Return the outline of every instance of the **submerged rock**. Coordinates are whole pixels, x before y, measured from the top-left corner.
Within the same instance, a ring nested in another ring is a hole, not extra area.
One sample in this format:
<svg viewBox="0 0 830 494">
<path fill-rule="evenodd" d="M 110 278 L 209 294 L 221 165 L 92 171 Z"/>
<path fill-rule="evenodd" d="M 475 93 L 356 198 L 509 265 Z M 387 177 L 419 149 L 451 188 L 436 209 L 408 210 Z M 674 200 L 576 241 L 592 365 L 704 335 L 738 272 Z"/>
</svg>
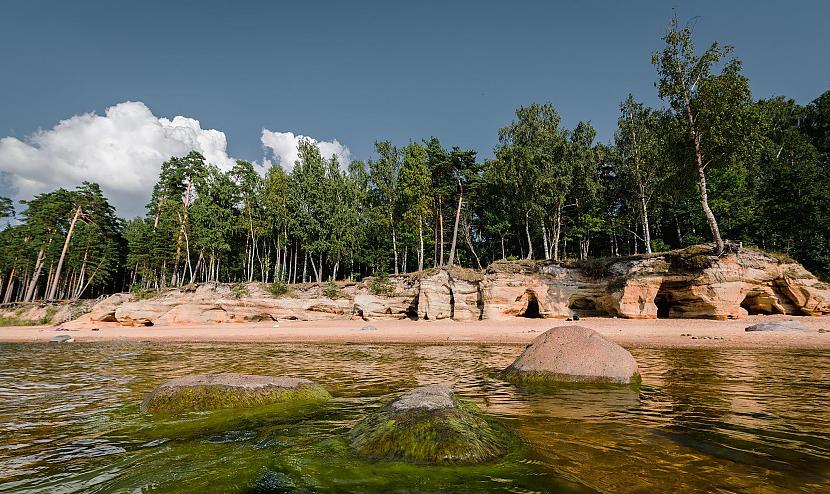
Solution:
<svg viewBox="0 0 830 494">
<path fill-rule="evenodd" d="M 204 411 L 234 408 L 249 408 L 282 403 L 312 403 L 328 401 L 330 394 L 322 387 L 307 379 L 286 377 L 278 377 L 224 373 L 186 376 L 168 381 L 157 387 L 142 403 L 141 410 L 147 413 L 173 414 L 191 411 Z"/>
<path fill-rule="evenodd" d="M 370 459 L 401 460 L 419 463 L 432 463 L 469 464 L 489 461 L 505 454 L 508 447 L 508 438 L 503 432 L 482 417 L 475 405 L 459 401 L 449 386 L 433 385 L 416 388 L 402 395 L 375 413 L 369 416 L 355 426 L 350 433 L 350 443 L 359 454 Z"/>
<path fill-rule="evenodd" d="M 798 331 L 804 329 L 800 322 L 796 321 L 787 321 L 783 322 L 776 322 L 760 323 L 749 326 L 745 328 L 745 331 L 750 332 L 784 331 Z"/>
<path fill-rule="evenodd" d="M 268 471 L 259 478 L 251 487 L 248 492 L 251 494 L 286 494 L 294 491 L 295 485 L 293 481 L 285 474 L 281 472 Z"/>
<path fill-rule="evenodd" d="M 638 385 L 641 381 L 636 361 L 629 352 L 617 344 L 606 339 L 593 330 L 578 326 L 561 326 L 549 330 L 535 338 L 524 351 L 504 372 L 506 379 L 519 383 L 576 383 Z"/>
</svg>

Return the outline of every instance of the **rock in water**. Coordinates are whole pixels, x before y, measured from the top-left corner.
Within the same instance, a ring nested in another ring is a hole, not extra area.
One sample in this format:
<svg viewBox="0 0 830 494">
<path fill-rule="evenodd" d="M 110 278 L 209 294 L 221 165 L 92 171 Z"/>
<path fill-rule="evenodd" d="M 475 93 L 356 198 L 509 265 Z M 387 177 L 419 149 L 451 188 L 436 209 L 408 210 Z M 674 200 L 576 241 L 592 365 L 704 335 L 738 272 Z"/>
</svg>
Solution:
<svg viewBox="0 0 830 494">
<path fill-rule="evenodd" d="M 293 482 L 288 476 L 281 472 L 268 471 L 248 490 L 249 494 L 285 494 L 293 492 L 295 486 Z"/>
<path fill-rule="evenodd" d="M 361 328 L 361 331 L 377 331 L 378 329 L 378 328 L 372 325 L 368 325 Z"/>
<path fill-rule="evenodd" d="M 249 408 L 282 403 L 315 403 L 327 401 L 331 397 L 326 390 L 308 379 L 223 373 L 219 374 L 191 375 L 167 381 L 156 388 L 142 403 L 141 410 L 148 413 L 174 414 L 192 411 L 204 411 L 234 408 Z"/>
<path fill-rule="evenodd" d="M 787 321 L 783 322 L 772 322 L 755 324 L 745 328 L 745 331 L 750 332 L 754 332 L 759 331 L 763 332 L 770 331 L 796 331 L 804 329 L 800 322 L 796 321 Z"/>
<path fill-rule="evenodd" d="M 413 389 L 394 400 L 379 411 L 369 416 L 355 426 L 350 433 L 351 446 L 360 454 L 371 459 L 400 460 L 418 463 L 470 464 L 488 461 L 506 454 L 508 447 L 508 439 L 504 432 L 483 418 L 475 405 L 458 401 L 450 387 L 442 385 L 433 385 Z"/>
<path fill-rule="evenodd" d="M 617 344 L 606 339 L 593 330 L 578 326 L 561 326 L 549 330 L 535 338 L 519 357 L 505 371 L 505 378 L 518 384 L 577 383 L 639 385 L 640 377 L 636 361 L 629 352 Z"/>
<path fill-rule="evenodd" d="M 69 335 L 58 335 L 56 336 L 55 336 L 50 339 L 50 343 L 70 343 L 74 342 L 74 337 L 73 337 Z"/>
</svg>

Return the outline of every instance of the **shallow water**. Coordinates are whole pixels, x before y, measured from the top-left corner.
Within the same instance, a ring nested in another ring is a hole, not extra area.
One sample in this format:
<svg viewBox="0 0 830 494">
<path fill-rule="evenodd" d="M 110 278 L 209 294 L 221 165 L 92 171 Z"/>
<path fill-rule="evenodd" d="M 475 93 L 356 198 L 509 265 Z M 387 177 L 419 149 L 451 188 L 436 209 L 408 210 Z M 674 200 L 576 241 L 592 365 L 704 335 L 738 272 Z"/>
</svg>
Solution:
<svg viewBox="0 0 830 494">
<path fill-rule="evenodd" d="M 273 492 L 509 492 L 513 493 L 652 492 L 830 492 L 830 357 L 823 351 L 661 350 L 639 349 L 632 351 L 640 366 L 644 383 L 641 391 L 568 389 L 543 393 L 515 387 L 500 380 L 496 374 L 523 350 L 519 345 L 391 345 L 78 343 L 61 345 L 33 344 L 0 344 L 0 492 L 248 492 L 266 474 L 274 484 L 293 485 Z M 518 435 L 519 444 L 502 460 L 482 466 L 436 467 L 359 460 L 353 455 L 345 440 L 348 429 L 371 409 L 384 403 L 389 395 L 418 385 L 453 381 L 457 392 L 477 403 Z M 144 396 L 163 380 L 193 372 L 236 372 L 309 377 L 327 387 L 336 397 L 330 404 L 302 418 L 282 417 L 233 420 L 209 427 L 159 421 L 140 415 L 138 407 Z"/>
</svg>

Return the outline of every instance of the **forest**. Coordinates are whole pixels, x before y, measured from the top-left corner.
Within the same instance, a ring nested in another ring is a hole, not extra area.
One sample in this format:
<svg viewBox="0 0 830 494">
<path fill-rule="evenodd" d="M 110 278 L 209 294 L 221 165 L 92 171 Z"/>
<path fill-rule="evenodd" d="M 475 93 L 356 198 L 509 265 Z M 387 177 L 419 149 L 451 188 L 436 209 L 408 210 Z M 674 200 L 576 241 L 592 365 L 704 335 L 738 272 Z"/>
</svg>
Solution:
<svg viewBox="0 0 830 494">
<path fill-rule="evenodd" d="M 0 197 L 0 217 L 7 226 L 0 234 L 0 299 L 2 303 L 80 299 L 120 291 L 157 289 L 194 283 L 257 281 L 282 284 L 363 278 L 368 275 L 407 273 L 447 264 L 480 269 L 499 259 L 549 259 L 557 261 L 634 255 L 711 242 L 715 254 L 724 252 L 726 239 L 793 257 L 822 278 L 830 275 L 830 90 L 803 106 L 783 96 L 755 100 L 734 49 L 714 42 L 704 50 L 695 49 L 692 30 L 673 20 L 664 37 L 662 49 L 652 54 L 656 90 L 664 105 L 652 109 L 629 96 L 621 98 L 614 141 L 600 144 L 590 121 L 566 129 L 551 103 L 523 105 L 494 138 L 494 159 L 480 160 L 475 151 L 447 145 L 434 137 L 405 143 L 375 142 L 376 156 L 365 162 L 339 163 L 335 156 L 327 157 L 310 141 L 300 142 L 299 158 L 289 172 L 275 165 L 261 175 L 251 162 L 239 161 L 231 170 L 221 170 L 196 151 L 164 161 L 143 218 L 120 219 L 97 184 L 85 182 L 73 190 L 58 189 L 18 203 Z"/>
</svg>

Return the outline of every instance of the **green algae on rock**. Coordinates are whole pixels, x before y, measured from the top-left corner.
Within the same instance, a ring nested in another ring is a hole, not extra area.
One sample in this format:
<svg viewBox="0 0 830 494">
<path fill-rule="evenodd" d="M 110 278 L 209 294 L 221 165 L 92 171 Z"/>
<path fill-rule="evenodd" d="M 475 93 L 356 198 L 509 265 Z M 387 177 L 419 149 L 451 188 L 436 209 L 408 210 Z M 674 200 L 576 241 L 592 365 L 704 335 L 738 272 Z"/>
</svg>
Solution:
<svg viewBox="0 0 830 494">
<path fill-rule="evenodd" d="M 535 338 L 524 351 L 503 373 L 504 379 L 520 385 L 581 384 L 602 385 L 620 385 L 639 386 L 641 379 L 636 361 L 627 350 L 590 329 L 578 326 L 561 326 L 549 330 Z"/>
<path fill-rule="evenodd" d="M 362 456 L 376 460 L 400 460 L 417 463 L 438 464 L 472 464 L 490 461 L 504 455 L 508 451 L 509 439 L 504 430 L 484 418 L 474 404 L 459 401 L 449 386 L 435 385 L 416 388 L 402 395 L 355 426 L 350 433 L 350 444 Z"/>
<path fill-rule="evenodd" d="M 152 414 L 175 414 L 237 408 L 245 409 L 279 404 L 320 403 L 327 401 L 331 396 L 325 389 L 308 379 L 223 373 L 219 374 L 191 375 L 170 380 L 157 387 L 144 401 L 141 406 L 141 411 Z"/>
</svg>

